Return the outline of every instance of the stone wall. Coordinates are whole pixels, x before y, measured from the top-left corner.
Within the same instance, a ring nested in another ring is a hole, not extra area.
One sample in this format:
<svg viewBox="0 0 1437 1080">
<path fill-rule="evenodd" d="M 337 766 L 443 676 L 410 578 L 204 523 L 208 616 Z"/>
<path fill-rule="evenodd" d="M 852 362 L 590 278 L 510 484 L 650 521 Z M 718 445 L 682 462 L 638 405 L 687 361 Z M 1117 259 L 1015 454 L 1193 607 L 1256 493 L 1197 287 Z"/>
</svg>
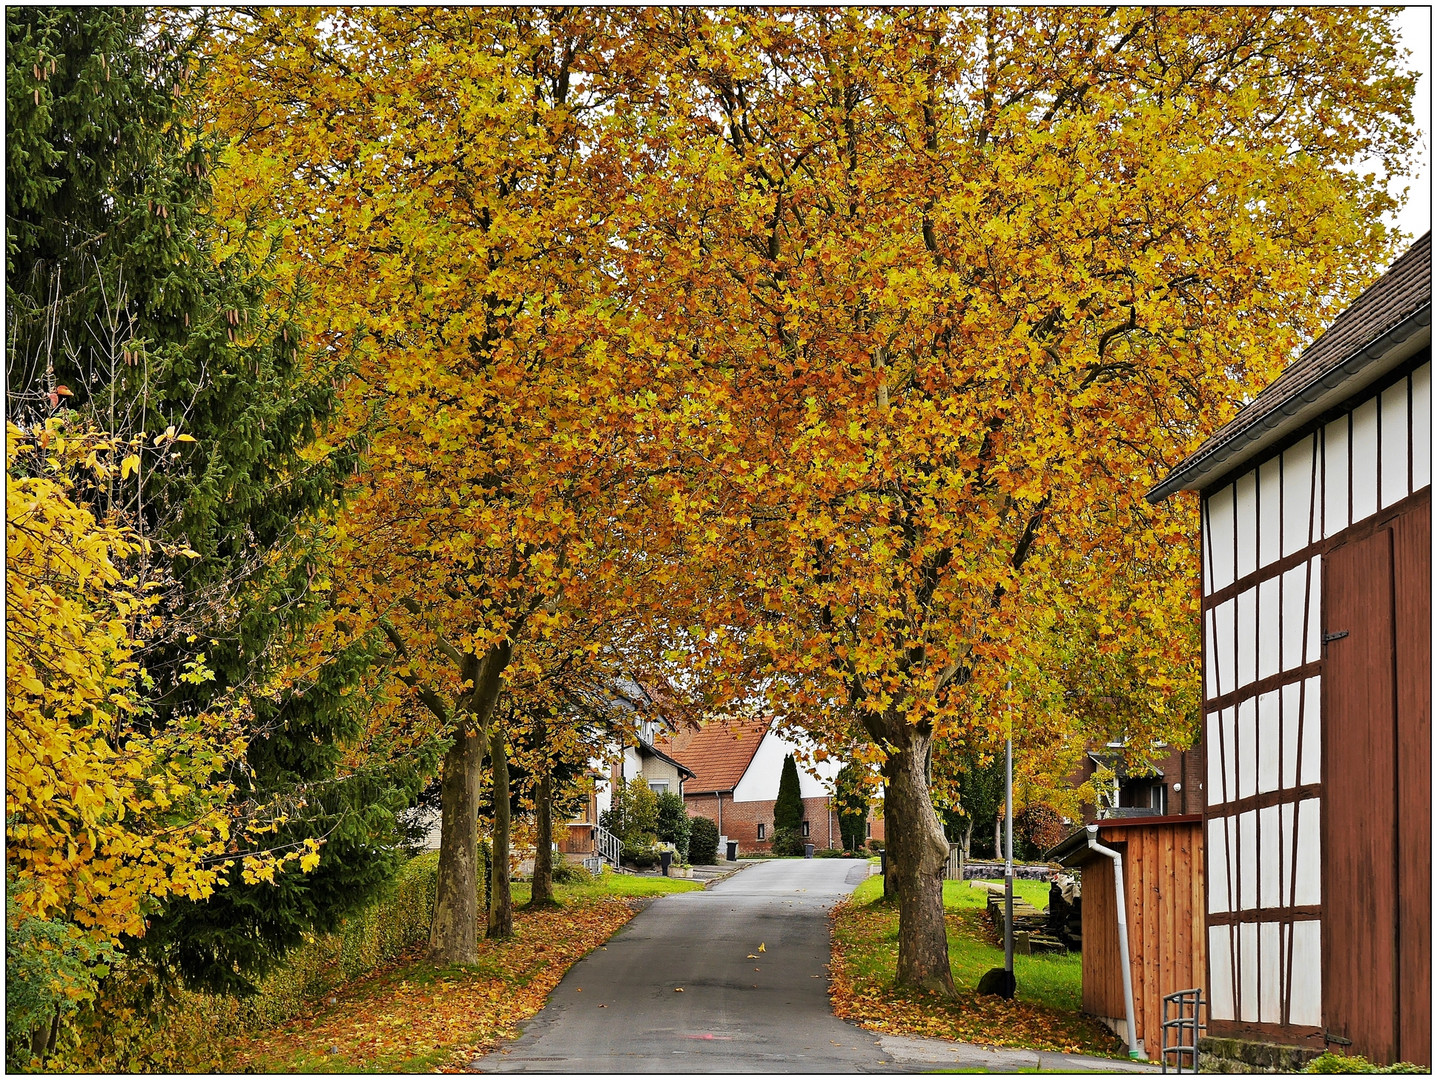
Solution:
<svg viewBox="0 0 1437 1080">
<path fill-rule="evenodd" d="M 1206 1073 L 1261 1073 L 1270 1074 L 1302 1072 L 1307 1063 L 1321 1054 L 1319 1049 L 1296 1047 L 1232 1038 L 1205 1037 L 1199 1040 L 1199 1071 Z"/>
</svg>

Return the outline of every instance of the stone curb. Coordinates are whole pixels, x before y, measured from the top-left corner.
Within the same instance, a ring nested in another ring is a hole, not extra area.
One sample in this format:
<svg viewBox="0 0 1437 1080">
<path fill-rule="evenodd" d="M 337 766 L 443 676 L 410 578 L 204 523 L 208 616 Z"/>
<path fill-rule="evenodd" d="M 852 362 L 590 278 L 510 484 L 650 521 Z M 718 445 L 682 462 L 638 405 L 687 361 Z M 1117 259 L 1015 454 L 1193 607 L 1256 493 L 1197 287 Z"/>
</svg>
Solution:
<svg viewBox="0 0 1437 1080">
<path fill-rule="evenodd" d="M 731 877 L 745 869 L 749 866 L 754 865 L 754 861 L 741 862 L 732 869 L 731 869 L 706 881 L 703 886 L 703 890 L 707 891 L 715 885 Z"/>
</svg>

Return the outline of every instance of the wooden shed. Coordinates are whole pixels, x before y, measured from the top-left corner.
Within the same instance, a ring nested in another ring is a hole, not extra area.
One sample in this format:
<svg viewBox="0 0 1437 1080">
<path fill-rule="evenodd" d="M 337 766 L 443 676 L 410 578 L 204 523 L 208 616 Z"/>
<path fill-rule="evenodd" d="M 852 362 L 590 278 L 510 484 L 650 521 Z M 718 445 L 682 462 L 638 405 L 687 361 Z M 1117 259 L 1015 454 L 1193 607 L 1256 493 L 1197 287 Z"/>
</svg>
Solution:
<svg viewBox="0 0 1437 1080">
<path fill-rule="evenodd" d="M 1207 903 L 1211 1035 L 1320 1050 L 1345 1048 L 1377 1062 L 1431 1063 L 1431 312 L 1431 237 L 1429 232 L 1360 296 L 1289 368 L 1147 495 L 1154 502 L 1179 489 L 1201 492 Z"/>
<path fill-rule="evenodd" d="M 1162 996 L 1181 990 L 1206 987 L 1203 921 L 1204 872 L 1201 814 L 1155 817 L 1123 818 L 1098 822 L 1097 842 L 1118 852 L 1123 859 L 1130 966 L 1137 1036 L 1150 1060 L 1160 1059 Z M 1115 882 L 1112 860 L 1089 849 L 1085 830 L 1079 830 L 1048 854 L 1049 858 L 1082 871 L 1082 1010 L 1101 1019 L 1123 1038 L 1127 1037 L 1117 925 Z"/>
</svg>

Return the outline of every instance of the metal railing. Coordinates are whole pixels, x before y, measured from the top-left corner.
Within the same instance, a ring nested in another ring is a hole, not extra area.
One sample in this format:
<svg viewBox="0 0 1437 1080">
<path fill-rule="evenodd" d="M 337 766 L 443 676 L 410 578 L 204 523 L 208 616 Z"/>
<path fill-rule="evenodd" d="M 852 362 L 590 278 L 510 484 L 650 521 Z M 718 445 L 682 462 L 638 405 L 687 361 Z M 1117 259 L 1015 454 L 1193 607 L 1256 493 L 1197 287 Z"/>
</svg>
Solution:
<svg viewBox="0 0 1437 1080">
<path fill-rule="evenodd" d="M 1198 1072 L 1198 1043 L 1201 1031 L 1207 1030 L 1201 1019 L 1201 1013 L 1205 1004 L 1201 988 L 1194 988 L 1165 995 L 1162 999 L 1161 1048 L 1162 1072 L 1167 1073 L 1169 1054 L 1175 1057 L 1175 1073 Z M 1189 1067 L 1184 1069 L 1185 1060 Z"/>
<path fill-rule="evenodd" d="M 603 860 L 607 862 L 616 870 L 620 868 L 622 849 L 622 842 L 618 837 L 601 826 L 594 825 L 594 850 Z"/>
</svg>

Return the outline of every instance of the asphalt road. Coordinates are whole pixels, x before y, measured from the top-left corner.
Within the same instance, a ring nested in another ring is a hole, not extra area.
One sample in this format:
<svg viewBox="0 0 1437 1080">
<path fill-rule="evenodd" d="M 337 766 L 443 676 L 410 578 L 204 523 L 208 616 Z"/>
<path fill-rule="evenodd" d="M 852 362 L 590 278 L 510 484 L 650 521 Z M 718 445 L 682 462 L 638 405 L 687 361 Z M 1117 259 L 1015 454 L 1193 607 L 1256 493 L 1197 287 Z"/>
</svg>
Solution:
<svg viewBox="0 0 1437 1080">
<path fill-rule="evenodd" d="M 828 909 L 868 874 L 865 860 L 817 859 L 759 862 L 708 890 L 661 897 L 627 924 L 609 943 L 574 965 L 517 1041 L 476 1061 L 473 1067 L 486 1072 L 885 1072 L 893 1070 L 876 1035 L 833 1017 L 828 1002 Z"/>
<path fill-rule="evenodd" d="M 826 966 L 829 958 L 828 909 L 868 875 L 867 861 L 818 859 L 757 862 L 708 890 L 661 897 L 629 922 L 607 944 L 574 965 L 518 1040 L 471 1063 L 479 1072 L 616 1073 L 905 1073 L 939 1071 L 1014 1072 L 1156 1072 L 1154 1064 L 971 1045 L 939 1039 L 877 1034 L 840 1020 L 830 1012 Z"/>
</svg>

